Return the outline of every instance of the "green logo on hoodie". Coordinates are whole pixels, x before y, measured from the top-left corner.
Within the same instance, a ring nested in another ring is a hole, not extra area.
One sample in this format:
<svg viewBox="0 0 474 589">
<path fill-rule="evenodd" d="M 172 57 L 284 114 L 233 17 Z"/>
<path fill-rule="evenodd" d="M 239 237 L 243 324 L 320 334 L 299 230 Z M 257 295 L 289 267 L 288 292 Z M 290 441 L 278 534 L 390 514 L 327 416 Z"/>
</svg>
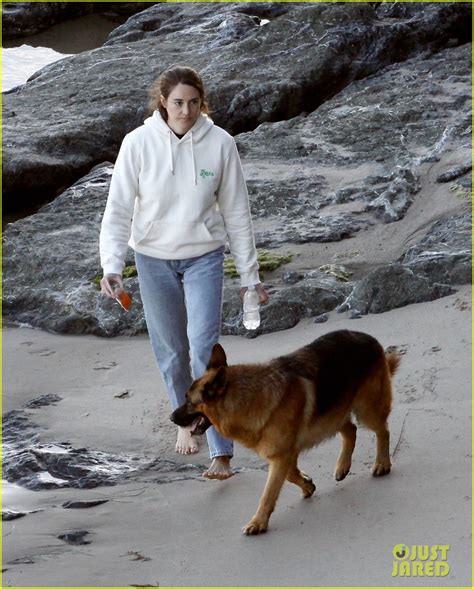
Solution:
<svg viewBox="0 0 474 589">
<path fill-rule="evenodd" d="M 214 172 L 206 170 L 207 169 L 201 169 L 200 174 L 201 177 L 204 178 L 215 176 Z"/>
</svg>

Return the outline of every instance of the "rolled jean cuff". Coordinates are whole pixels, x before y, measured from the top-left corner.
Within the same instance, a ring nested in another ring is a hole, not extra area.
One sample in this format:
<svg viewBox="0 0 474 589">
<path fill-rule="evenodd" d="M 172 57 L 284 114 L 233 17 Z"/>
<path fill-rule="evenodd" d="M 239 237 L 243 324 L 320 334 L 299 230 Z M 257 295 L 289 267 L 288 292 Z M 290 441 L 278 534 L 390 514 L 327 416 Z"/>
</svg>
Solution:
<svg viewBox="0 0 474 589">
<path fill-rule="evenodd" d="M 227 457 L 230 459 L 234 458 L 233 457 L 233 454 L 224 453 L 218 452 L 210 452 L 210 458 L 213 459 L 219 457 Z"/>
</svg>

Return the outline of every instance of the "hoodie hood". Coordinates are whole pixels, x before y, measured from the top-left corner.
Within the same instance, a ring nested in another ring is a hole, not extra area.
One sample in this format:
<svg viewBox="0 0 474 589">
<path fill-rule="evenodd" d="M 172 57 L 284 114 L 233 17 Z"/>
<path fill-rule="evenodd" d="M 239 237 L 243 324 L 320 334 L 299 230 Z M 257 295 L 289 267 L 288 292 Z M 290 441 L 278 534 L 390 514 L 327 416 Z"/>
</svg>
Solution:
<svg viewBox="0 0 474 589">
<path fill-rule="evenodd" d="M 166 139 L 168 146 L 170 157 L 170 166 L 172 174 L 174 173 L 173 141 L 177 140 L 181 142 L 188 142 L 191 150 L 191 155 L 193 170 L 194 183 L 197 184 L 197 179 L 196 175 L 194 151 L 193 145 L 198 142 L 211 130 L 214 125 L 213 121 L 205 114 L 201 113 L 192 128 L 179 140 L 163 118 L 159 110 L 155 110 L 151 116 L 144 121 L 144 125 L 156 131 Z"/>
</svg>

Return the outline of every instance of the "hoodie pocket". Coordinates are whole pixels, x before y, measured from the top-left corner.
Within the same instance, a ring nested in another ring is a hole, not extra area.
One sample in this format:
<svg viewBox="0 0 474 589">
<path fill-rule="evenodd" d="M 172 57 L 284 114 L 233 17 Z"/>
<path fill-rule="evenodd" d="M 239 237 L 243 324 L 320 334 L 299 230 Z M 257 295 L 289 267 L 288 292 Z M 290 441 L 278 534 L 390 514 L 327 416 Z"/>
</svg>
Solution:
<svg viewBox="0 0 474 589">
<path fill-rule="evenodd" d="M 173 250 L 188 246 L 196 246 L 209 243 L 216 241 L 203 222 L 178 222 L 174 223 L 161 221 L 154 221 L 149 226 L 143 236 L 137 241 L 137 245 L 142 245 L 150 247 L 155 247 L 160 249 Z"/>
</svg>

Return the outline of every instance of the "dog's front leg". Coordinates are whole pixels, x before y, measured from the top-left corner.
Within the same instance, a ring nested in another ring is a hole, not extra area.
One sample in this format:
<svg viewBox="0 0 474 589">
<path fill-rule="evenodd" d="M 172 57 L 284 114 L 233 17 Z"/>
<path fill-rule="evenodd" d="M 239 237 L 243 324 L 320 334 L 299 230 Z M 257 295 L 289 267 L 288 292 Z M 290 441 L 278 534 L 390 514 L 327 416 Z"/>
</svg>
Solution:
<svg viewBox="0 0 474 589">
<path fill-rule="evenodd" d="M 289 457 L 285 456 L 269 460 L 269 471 L 265 487 L 259 503 L 257 511 L 250 521 L 242 530 L 245 535 L 254 535 L 266 532 L 270 516 L 273 511 L 290 466 L 292 462 L 292 456 Z"/>
</svg>

